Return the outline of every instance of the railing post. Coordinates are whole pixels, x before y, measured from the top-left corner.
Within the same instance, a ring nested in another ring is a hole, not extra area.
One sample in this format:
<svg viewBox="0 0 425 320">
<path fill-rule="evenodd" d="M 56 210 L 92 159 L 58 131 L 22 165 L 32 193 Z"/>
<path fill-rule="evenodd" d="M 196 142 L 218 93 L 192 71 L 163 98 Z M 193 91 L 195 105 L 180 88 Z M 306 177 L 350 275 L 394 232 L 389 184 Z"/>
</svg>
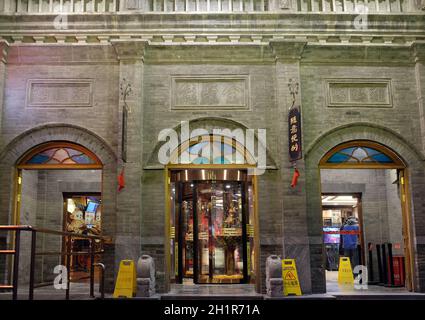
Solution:
<svg viewBox="0 0 425 320">
<path fill-rule="evenodd" d="M 31 243 L 30 270 L 30 274 L 29 293 L 29 300 L 33 300 L 34 294 L 34 289 L 35 261 L 36 241 L 36 232 L 35 230 L 31 230 Z"/>
<path fill-rule="evenodd" d="M 90 297 L 93 298 L 94 298 L 94 267 L 95 249 L 95 241 L 92 237 L 90 240 Z"/>
<path fill-rule="evenodd" d="M 66 255 L 67 259 L 66 263 L 67 277 L 66 298 L 66 300 L 69 300 L 70 296 L 70 280 L 71 258 L 71 250 L 72 246 L 71 241 L 71 236 L 68 235 L 67 237 L 66 244 Z"/>
<path fill-rule="evenodd" d="M 98 266 L 101 270 L 100 277 L 99 291 L 101 294 L 101 299 L 104 299 L 104 293 L 105 271 L 105 265 L 102 263 L 95 263 L 94 266 Z"/>
<path fill-rule="evenodd" d="M 12 298 L 13 300 L 17 300 L 18 294 L 19 266 L 20 245 L 20 231 L 18 228 L 15 232 L 15 251 L 13 259 L 14 259 L 13 264 L 13 293 Z"/>
</svg>

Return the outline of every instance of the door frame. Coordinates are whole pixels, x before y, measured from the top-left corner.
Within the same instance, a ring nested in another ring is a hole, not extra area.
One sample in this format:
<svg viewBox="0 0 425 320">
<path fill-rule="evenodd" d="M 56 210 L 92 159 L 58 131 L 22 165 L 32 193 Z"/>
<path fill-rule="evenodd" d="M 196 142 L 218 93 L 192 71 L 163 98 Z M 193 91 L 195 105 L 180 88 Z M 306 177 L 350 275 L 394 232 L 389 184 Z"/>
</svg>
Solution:
<svg viewBox="0 0 425 320">
<path fill-rule="evenodd" d="M 169 164 L 164 166 L 164 184 L 165 206 L 165 218 L 164 229 L 165 239 L 164 243 L 165 275 L 165 290 L 170 291 L 171 263 L 172 263 L 170 251 L 171 247 L 170 243 L 171 239 L 170 210 L 170 195 L 171 171 L 176 170 L 182 170 L 186 169 L 190 170 L 213 169 L 226 169 L 230 170 L 233 169 L 246 170 L 256 168 L 256 165 L 238 164 L 207 164 L 203 165 L 191 164 Z M 253 174 L 252 179 L 253 196 L 254 208 L 254 227 L 255 265 L 255 286 L 256 292 L 261 293 L 260 261 L 259 221 L 258 208 L 258 197 L 257 176 Z"/>
<path fill-rule="evenodd" d="M 354 140 L 337 145 L 332 148 L 323 156 L 318 165 L 319 189 L 320 194 L 322 194 L 321 169 L 396 169 L 398 173 L 399 184 L 400 188 L 400 202 L 402 213 L 402 221 L 405 261 L 405 270 L 406 278 L 405 283 L 407 291 L 416 291 L 416 279 L 414 246 L 413 241 L 414 238 L 412 224 L 411 195 L 409 185 L 409 172 L 407 164 L 398 155 L 398 154 L 385 145 L 368 140 L 360 140 Z M 352 146 L 371 147 L 383 153 L 392 159 L 393 163 L 384 164 L 382 163 L 327 163 L 327 160 L 335 153 L 341 150 Z"/>
<path fill-rule="evenodd" d="M 55 140 L 48 141 L 28 149 L 19 159 L 16 163 L 13 169 L 12 198 L 12 206 L 10 220 L 12 224 L 19 225 L 21 219 L 20 212 L 21 208 L 22 186 L 24 182 L 22 175 L 23 170 L 100 170 L 100 175 L 101 179 L 100 183 L 101 187 L 101 194 L 103 194 L 104 168 L 104 165 L 96 154 L 87 148 L 77 143 L 67 141 Z M 50 148 L 66 148 L 68 147 L 80 151 L 90 157 L 95 162 L 92 164 L 28 164 L 27 161 L 36 154 Z M 8 281 L 11 282 L 12 276 L 12 266 L 13 260 L 9 257 L 7 264 Z M 14 248 L 15 244 L 15 238 L 11 232 L 8 237 L 8 241 Z"/>
</svg>

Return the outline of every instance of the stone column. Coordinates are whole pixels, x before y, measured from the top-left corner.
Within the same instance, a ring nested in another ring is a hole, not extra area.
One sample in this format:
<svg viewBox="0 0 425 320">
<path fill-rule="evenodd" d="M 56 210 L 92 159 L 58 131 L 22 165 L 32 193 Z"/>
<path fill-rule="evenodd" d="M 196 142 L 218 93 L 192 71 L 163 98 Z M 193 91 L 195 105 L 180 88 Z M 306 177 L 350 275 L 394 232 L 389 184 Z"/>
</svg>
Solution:
<svg viewBox="0 0 425 320">
<path fill-rule="evenodd" d="M 304 159 L 297 161 L 297 166 L 301 175 L 295 188 L 290 188 L 293 172 L 292 164 L 289 162 L 288 141 L 288 110 L 292 106 L 293 96 L 290 91 L 297 88 L 295 96 L 295 105 L 302 106 L 301 100 L 300 65 L 301 55 L 305 46 L 305 42 L 299 41 L 282 41 L 274 41 L 271 43 L 276 59 L 276 99 L 279 112 L 278 116 L 280 125 L 279 128 L 282 138 L 280 147 L 282 151 L 279 166 L 281 169 L 281 178 L 283 182 L 282 202 L 283 218 L 283 257 L 296 259 L 296 263 L 303 293 L 311 293 L 312 289 L 312 280 L 310 271 L 311 265 L 311 244 L 309 237 L 306 202 L 306 174 Z M 305 133 L 305 128 L 302 128 Z"/>
<path fill-rule="evenodd" d="M 142 164 L 142 128 L 143 106 L 143 76 L 144 54 L 146 45 L 145 41 L 112 40 L 112 44 L 115 49 L 120 63 L 119 76 L 120 96 L 118 108 L 119 129 L 118 142 L 119 156 L 117 170 L 117 177 L 121 172 L 124 167 L 125 187 L 117 195 L 116 233 L 115 237 L 115 265 L 117 270 L 120 261 L 124 259 L 130 259 L 136 262 L 141 254 L 141 203 L 142 193 L 141 186 Z M 126 129 L 123 130 L 123 123 L 124 108 L 127 108 L 127 114 Z M 122 140 L 126 130 L 126 150 L 125 155 Z"/>
<path fill-rule="evenodd" d="M 5 13 L 14 12 L 14 0 L 4 0 L 0 5 L 0 13 Z"/>
<path fill-rule="evenodd" d="M 7 56 L 9 45 L 6 41 L 2 40 L 4 41 L 0 41 L 0 130 L 1 132 L 2 116 L 3 112 L 4 96 L 5 83 L 6 79 L 7 66 L 6 64 Z M 0 141 L 0 145 L 3 145 L 3 141 Z"/>
<path fill-rule="evenodd" d="M 415 60 L 415 74 L 416 80 L 417 98 L 419 110 L 420 121 L 420 125 L 422 141 L 422 149 L 425 153 L 425 41 L 421 42 L 416 42 L 413 47 Z"/>
</svg>

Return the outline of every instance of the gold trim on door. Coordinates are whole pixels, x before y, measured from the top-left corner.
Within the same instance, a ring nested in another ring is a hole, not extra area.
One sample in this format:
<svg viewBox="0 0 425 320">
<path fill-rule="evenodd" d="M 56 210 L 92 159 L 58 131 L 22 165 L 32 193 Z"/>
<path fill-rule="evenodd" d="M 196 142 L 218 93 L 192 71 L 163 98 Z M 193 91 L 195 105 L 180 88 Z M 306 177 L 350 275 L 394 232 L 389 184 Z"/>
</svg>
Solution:
<svg viewBox="0 0 425 320">
<path fill-rule="evenodd" d="M 165 273 L 166 278 L 165 285 L 165 290 L 170 291 L 171 264 L 170 243 L 171 239 L 170 234 L 170 214 L 171 216 L 170 207 L 170 182 L 171 180 L 170 175 L 172 170 L 187 169 L 197 170 L 208 169 L 242 169 L 246 170 L 255 168 L 255 165 L 224 164 L 210 164 L 202 165 L 190 164 L 178 165 L 172 164 L 170 165 L 166 165 L 164 169 L 164 183 L 165 191 L 164 189 L 165 199 L 165 222 L 164 227 L 165 241 L 164 245 L 165 259 L 165 264 L 166 268 Z M 254 245 L 256 246 L 255 257 L 255 270 L 256 274 L 255 279 L 256 292 L 261 292 L 261 281 L 259 272 L 260 268 L 260 263 L 259 258 L 260 258 L 259 235 L 258 199 L 257 188 L 257 178 L 254 174 L 252 181 L 254 200 Z"/>
</svg>

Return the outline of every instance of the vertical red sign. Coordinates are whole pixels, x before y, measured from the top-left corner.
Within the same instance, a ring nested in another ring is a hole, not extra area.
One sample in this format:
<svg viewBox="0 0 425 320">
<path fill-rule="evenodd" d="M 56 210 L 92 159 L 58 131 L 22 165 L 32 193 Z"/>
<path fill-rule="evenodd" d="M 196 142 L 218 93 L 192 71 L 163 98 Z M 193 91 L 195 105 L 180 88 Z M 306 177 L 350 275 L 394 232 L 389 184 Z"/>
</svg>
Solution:
<svg viewBox="0 0 425 320">
<path fill-rule="evenodd" d="M 299 106 L 294 106 L 289 110 L 288 117 L 288 128 L 289 150 L 289 161 L 292 162 L 296 161 L 302 158 L 302 143 L 301 120 L 301 114 Z"/>
</svg>

